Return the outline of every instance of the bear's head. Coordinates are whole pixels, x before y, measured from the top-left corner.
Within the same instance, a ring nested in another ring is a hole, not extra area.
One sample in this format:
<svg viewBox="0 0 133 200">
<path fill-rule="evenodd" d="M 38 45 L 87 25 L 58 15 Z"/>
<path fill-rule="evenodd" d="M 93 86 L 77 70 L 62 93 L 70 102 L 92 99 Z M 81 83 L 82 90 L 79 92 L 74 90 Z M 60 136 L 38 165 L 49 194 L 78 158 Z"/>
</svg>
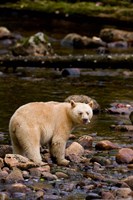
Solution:
<svg viewBox="0 0 133 200">
<path fill-rule="evenodd" d="M 93 109 L 92 111 L 93 101 L 91 101 L 87 104 L 85 103 L 75 102 L 72 100 L 70 101 L 71 107 L 71 116 L 74 123 L 79 124 L 88 124 L 90 121 L 93 115 Z"/>
</svg>

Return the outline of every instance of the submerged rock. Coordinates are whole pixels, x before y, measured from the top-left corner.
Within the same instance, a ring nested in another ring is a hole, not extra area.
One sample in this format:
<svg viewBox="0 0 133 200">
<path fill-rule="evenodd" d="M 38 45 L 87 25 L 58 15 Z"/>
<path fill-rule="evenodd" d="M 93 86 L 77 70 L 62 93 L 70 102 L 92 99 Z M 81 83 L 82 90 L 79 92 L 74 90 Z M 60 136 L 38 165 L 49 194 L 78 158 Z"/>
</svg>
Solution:
<svg viewBox="0 0 133 200">
<path fill-rule="evenodd" d="M 31 55 L 32 56 L 49 56 L 53 54 L 53 50 L 51 45 L 52 44 L 48 42 L 45 37 L 44 33 L 40 32 L 39 32 L 34 35 L 28 38 L 26 38 L 17 43 L 13 49 L 12 50 L 13 55 L 18 56 L 20 55 L 25 56 Z"/>
<path fill-rule="evenodd" d="M 66 68 L 62 70 L 62 76 L 65 77 L 69 77 L 67 76 L 72 77 L 79 77 L 80 75 L 80 69 L 78 68 Z"/>
<path fill-rule="evenodd" d="M 104 42 L 99 38 L 94 36 L 95 37 L 90 38 L 86 36 L 82 36 L 76 33 L 70 33 L 66 35 L 61 41 L 61 45 L 63 46 L 77 48 L 96 48 L 102 46 L 106 46 L 106 43 Z"/>
<path fill-rule="evenodd" d="M 126 31 L 117 29 L 109 28 L 104 28 L 106 29 L 102 29 L 100 32 L 100 38 L 104 41 L 108 43 L 108 42 L 123 41 L 133 41 L 133 32 Z"/>
<path fill-rule="evenodd" d="M 120 131 L 131 131 L 132 133 L 133 129 L 133 125 L 111 125 L 110 128 Z"/>
</svg>

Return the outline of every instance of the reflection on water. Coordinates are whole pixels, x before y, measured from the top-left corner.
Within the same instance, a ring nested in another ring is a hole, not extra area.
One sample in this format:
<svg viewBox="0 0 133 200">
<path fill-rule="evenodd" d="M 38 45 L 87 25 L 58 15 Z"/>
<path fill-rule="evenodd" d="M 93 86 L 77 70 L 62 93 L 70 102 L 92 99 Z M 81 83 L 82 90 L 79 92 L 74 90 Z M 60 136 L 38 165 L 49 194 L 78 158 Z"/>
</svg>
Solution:
<svg viewBox="0 0 133 200">
<path fill-rule="evenodd" d="M 118 75 L 114 76 L 108 76 L 114 73 L 110 70 L 107 77 L 107 73 L 106 70 L 102 72 L 106 74 L 106 76 L 100 75 L 99 76 L 99 72 L 95 71 L 95 75 L 89 75 L 92 73 L 85 73 L 85 69 L 83 74 L 79 77 L 73 78 L 64 78 L 53 70 L 39 69 L 28 69 L 28 67 L 26 71 L 22 71 L 25 76 L 18 76 L 11 74 L 6 75 L 0 77 L 0 110 L 1 114 L 0 119 L 0 133 L 7 133 L 8 139 L 8 126 L 9 120 L 11 116 L 18 107 L 26 103 L 34 101 L 64 101 L 64 99 L 70 95 L 77 94 L 82 94 L 87 95 L 95 99 L 100 104 L 102 111 L 109 107 L 110 103 L 116 102 L 125 102 L 129 103 L 133 101 L 133 92 L 132 94 L 133 86 L 133 77 L 123 75 L 123 71 L 118 71 Z M 127 116 L 112 116 L 103 112 L 94 116 L 92 121 L 88 127 L 83 127 L 75 130 L 75 134 L 81 135 L 84 134 L 89 134 L 94 135 L 94 140 L 109 139 L 124 146 L 126 143 L 130 146 L 132 142 L 131 133 L 123 132 L 118 132 L 110 130 L 110 125 L 116 123 L 121 120 L 125 123 L 129 124 L 130 122 Z"/>
</svg>

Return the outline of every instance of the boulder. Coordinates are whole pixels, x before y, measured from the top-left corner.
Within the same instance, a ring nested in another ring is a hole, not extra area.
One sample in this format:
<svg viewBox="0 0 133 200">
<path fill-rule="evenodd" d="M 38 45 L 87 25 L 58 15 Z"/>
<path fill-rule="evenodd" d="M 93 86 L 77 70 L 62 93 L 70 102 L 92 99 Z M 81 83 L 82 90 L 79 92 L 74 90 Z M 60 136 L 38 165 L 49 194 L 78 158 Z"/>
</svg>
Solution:
<svg viewBox="0 0 133 200">
<path fill-rule="evenodd" d="M 133 175 L 132 175 L 130 176 L 129 176 L 123 179 L 122 181 L 125 182 L 133 191 Z"/>
<path fill-rule="evenodd" d="M 24 179 L 22 173 L 18 168 L 14 167 L 10 174 L 6 177 L 5 181 L 7 182 L 5 183 L 14 183 L 24 181 Z"/>
<path fill-rule="evenodd" d="M 9 145 L 0 145 L 0 157 L 3 158 L 4 158 L 6 154 L 11 154 L 12 152 L 12 147 Z"/>
<path fill-rule="evenodd" d="M 67 157 L 73 162 L 79 163 L 81 160 L 81 158 L 84 153 L 84 149 L 79 143 L 75 142 L 73 142 L 66 150 L 66 157 Z"/>
<path fill-rule="evenodd" d="M 47 41 L 45 36 L 44 33 L 40 32 L 39 32 L 34 35 L 28 38 L 23 39 L 18 42 L 17 43 L 13 49 L 12 50 L 13 55 L 18 56 L 20 55 L 25 56 L 30 56 L 28 55 L 35 56 L 48 56 L 53 55 L 53 50 L 51 45 L 52 44 Z"/>
<path fill-rule="evenodd" d="M 7 38 L 11 36 L 11 32 L 5 27 L 0 27 L 0 39 L 7 37 L 5 38 Z"/>
<path fill-rule="evenodd" d="M 133 32 L 126 31 L 122 30 L 109 28 L 104 28 L 106 29 L 102 29 L 100 32 L 100 38 L 104 41 L 108 43 L 110 42 L 121 41 L 133 41 Z"/>
<path fill-rule="evenodd" d="M 113 191 L 114 195 L 116 200 L 131 200 L 132 198 L 132 190 L 129 188 L 117 188 L 117 189 Z"/>
<path fill-rule="evenodd" d="M 98 150 L 107 150 L 118 149 L 119 148 L 118 145 L 114 144 L 110 141 L 106 140 L 105 140 L 98 142 L 95 146 L 95 148 Z"/>
<path fill-rule="evenodd" d="M 33 162 L 29 160 L 29 159 L 18 154 L 6 154 L 5 158 L 4 159 L 5 163 L 11 168 L 16 167 L 23 169 L 29 169 L 27 168 L 38 166 Z"/>
<path fill-rule="evenodd" d="M 93 138 L 92 137 L 87 135 L 84 135 L 82 136 L 78 139 L 78 143 L 84 147 L 84 149 L 88 149 L 92 147 Z"/>
<path fill-rule="evenodd" d="M 129 148 L 124 148 L 120 149 L 118 153 L 116 155 L 116 159 L 117 163 L 121 164 L 124 163 L 128 163 L 126 164 L 131 163 L 133 163 L 133 150 Z"/>
<path fill-rule="evenodd" d="M 100 106 L 95 99 L 92 98 L 86 95 L 70 95 L 72 96 L 68 96 L 65 100 L 65 102 L 70 102 L 72 100 L 76 101 L 74 102 L 88 103 L 91 101 L 93 101 L 93 106 L 92 106 L 94 114 L 100 111 Z"/>
<path fill-rule="evenodd" d="M 11 185 L 10 184 L 7 188 L 7 191 L 12 193 L 21 192 L 19 193 L 24 193 L 29 189 L 26 187 L 27 186 L 21 183 L 15 183 Z"/>
<path fill-rule="evenodd" d="M 95 37 L 90 38 L 86 36 L 82 36 L 76 33 L 70 33 L 66 35 L 61 41 L 61 45 L 63 46 L 77 48 L 77 49 L 80 48 L 78 49 L 83 48 L 97 48 L 101 46 L 106 46 L 106 43 L 104 42 L 99 38 L 94 36 Z"/>
</svg>

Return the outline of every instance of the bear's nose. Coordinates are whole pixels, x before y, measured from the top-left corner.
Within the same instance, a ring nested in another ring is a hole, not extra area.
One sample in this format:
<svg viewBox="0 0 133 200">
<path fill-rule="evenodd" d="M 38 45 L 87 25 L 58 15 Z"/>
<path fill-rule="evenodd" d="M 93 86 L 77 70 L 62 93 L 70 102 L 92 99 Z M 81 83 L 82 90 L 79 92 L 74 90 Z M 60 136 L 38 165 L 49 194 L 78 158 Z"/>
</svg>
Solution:
<svg viewBox="0 0 133 200">
<path fill-rule="evenodd" d="M 83 123 L 86 124 L 90 121 L 89 120 L 85 118 L 83 118 Z"/>
</svg>

